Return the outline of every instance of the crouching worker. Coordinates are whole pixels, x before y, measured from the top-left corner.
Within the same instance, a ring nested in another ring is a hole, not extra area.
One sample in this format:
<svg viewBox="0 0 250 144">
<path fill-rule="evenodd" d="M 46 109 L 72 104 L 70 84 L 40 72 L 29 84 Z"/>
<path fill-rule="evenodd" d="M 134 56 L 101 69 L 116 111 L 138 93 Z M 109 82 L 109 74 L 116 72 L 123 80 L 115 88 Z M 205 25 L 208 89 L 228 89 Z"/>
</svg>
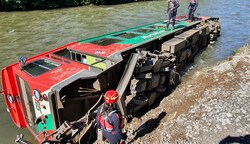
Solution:
<svg viewBox="0 0 250 144">
<path fill-rule="evenodd" d="M 118 99 L 118 94 L 116 91 L 112 90 L 109 90 L 105 93 L 104 98 L 104 103 L 100 106 L 98 108 L 96 119 L 98 128 L 101 128 L 103 136 L 108 140 L 110 144 L 118 144 L 122 141 L 123 137 L 123 135 L 121 131 L 121 124 L 122 126 L 121 120 L 122 122 L 121 116 L 118 112 L 118 110 L 115 103 Z"/>
</svg>

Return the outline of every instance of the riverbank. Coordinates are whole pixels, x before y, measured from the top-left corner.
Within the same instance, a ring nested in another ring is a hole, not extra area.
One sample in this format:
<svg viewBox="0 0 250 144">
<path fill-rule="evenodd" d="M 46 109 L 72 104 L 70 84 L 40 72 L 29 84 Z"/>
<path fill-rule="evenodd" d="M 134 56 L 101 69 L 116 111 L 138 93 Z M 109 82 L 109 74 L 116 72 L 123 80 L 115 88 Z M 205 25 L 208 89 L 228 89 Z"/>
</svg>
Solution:
<svg viewBox="0 0 250 144">
<path fill-rule="evenodd" d="M 72 7 L 88 5 L 106 5 L 119 4 L 133 2 L 142 1 L 146 1 L 144 0 L 63 0 L 65 1 L 59 0 L 54 0 L 52 1 L 46 0 L 6 0 L 1 0 L 0 5 L 0 11 L 15 11 L 32 10 L 51 9 L 63 8 L 68 7 Z"/>
<path fill-rule="evenodd" d="M 134 118 L 131 123 L 128 124 L 126 128 L 128 131 L 128 138 L 131 143 L 145 144 L 162 143 L 194 144 L 205 143 L 217 144 L 234 143 L 250 143 L 250 105 L 249 101 L 250 95 L 250 46 L 249 44 L 237 50 L 234 56 L 229 57 L 225 60 L 211 67 L 196 72 L 189 80 L 182 83 L 168 96 L 164 98 L 156 108 L 148 112 L 139 118 Z"/>
</svg>

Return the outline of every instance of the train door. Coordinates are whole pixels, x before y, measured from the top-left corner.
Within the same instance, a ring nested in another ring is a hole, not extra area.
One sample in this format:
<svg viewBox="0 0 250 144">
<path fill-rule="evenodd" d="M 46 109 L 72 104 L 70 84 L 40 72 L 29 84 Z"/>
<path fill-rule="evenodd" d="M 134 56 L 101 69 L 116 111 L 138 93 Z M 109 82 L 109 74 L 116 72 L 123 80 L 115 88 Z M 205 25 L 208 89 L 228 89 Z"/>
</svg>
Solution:
<svg viewBox="0 0 250 144">
<path fill-rule="evenodd" d="M 38 134 L 38 130 L 35 123 L 35 111 L 33 102 L 32 95 L 29 84 L 24 80 L 21 77 L 17 76 L 18 83 L 19 83 L 18 85 L 20 93 L 20 95 L 22 99 L 23 108 L 24 112 L 25 119 L 29 128 L 36 134 Z"/>
</svg>

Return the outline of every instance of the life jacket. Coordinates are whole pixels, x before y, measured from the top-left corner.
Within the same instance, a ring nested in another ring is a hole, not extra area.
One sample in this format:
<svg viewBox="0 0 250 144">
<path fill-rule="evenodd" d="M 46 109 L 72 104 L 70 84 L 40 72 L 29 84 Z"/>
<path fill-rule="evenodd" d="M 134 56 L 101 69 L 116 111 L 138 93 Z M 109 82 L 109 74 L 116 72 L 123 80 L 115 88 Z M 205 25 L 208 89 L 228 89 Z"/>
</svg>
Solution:
<svg viewBox="0 0 250 144">
<path fill-rule="evenodd" d="M 101 128 L 105 130 L 106 131 L 111 132 L 115 129 L 114 128 L 113 124 L 110 118 L 111 114 L 115 113 L 118 118 L 118 122 L 120 126 L 121 124 L 121 115 L 116 111 L 118 110 L 114 110 L 107 114 L 104 112 L 103 111 L 103 107 L 101 107 L 100 111 L 97 117 L 98 120 L 101 126 Z"/>
</svg>

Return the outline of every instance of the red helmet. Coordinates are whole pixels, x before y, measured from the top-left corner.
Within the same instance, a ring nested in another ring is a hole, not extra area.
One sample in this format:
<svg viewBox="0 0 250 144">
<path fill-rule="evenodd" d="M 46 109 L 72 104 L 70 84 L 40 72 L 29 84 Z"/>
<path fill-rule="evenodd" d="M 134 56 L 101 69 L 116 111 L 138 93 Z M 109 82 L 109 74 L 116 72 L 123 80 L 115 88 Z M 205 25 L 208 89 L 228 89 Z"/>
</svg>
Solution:
<svg viewBox="0 0 250 144">
<path fill-rule="evenodd" d="M 118 99 L 118 93 L 114 90 L 109 90 L 105 93 L 104 97 L 104 101 L 109 104 L 111 104 L 115 103 Z"/>
</svg>

